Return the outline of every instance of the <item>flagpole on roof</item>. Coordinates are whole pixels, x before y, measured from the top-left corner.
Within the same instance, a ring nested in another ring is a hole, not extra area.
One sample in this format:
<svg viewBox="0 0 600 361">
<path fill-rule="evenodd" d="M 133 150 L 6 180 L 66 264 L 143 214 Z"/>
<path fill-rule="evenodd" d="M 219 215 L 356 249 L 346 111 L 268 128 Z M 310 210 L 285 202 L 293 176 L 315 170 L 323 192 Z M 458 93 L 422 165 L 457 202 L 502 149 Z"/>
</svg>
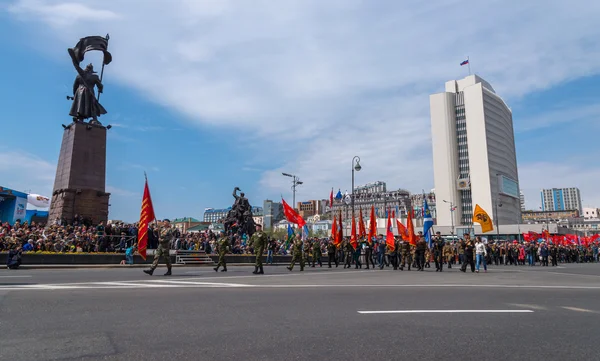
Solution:
<svg viewBox="0 0 600 361">
<path fill-rule="evenodd" d="M 467 58 L 467 63 L 468 67 L 469 75 L 471 75 L 471 70 L 469 56 Z"/>
</svg>

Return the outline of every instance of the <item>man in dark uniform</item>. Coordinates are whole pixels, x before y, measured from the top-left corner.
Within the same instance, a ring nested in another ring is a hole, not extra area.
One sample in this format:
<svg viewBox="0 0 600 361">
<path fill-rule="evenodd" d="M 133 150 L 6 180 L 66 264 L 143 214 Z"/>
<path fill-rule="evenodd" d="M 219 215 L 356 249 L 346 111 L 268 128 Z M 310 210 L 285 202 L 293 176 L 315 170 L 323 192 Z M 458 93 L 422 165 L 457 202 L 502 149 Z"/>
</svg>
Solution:
<svg viewBox="0 0 600 361">
<path fill-rule="evenodd" d="M 338 261 L 336 257 L 336 252 L 337 250 L 335 245 L 331 239 L 327 245 L 328 259 L 328 264 L 329 268 L 331 268 L 332 260 L 335 264 L 336 268 L 338 267 Z"/>
<path fill-rule="evenodd" d="M 433 248 L 434 260 L 436 268 L 436 272 L 442 272 L 443 270 L 443 266 L 444 262 L 443 258 L 443 254 L 445 243 L 445 242 L 441 236 L 441 232 L 438 231 L 434 237 L 433 238 Z"/>
<path fill-rule="evenodd" d="M 422 235 L 422 232 L 419 232 L 419 238 L 416 245 L 415 256 L 416 254 L 417 267 L 419 271 L 424 271 L 425 263 L 425 255 L 427 248 L 427 244 L 424 239 Z"/>
<path fill-rule="evenodd" d="M 264 274 L 263 267 L 262 259 L 265 247 L 266 247 L 268 239 L 266 234 L 262 231 L 262 227 L 260 224 L 256 224 L 256 232 L 252 236 L 249 243 L 250 247 L 253 247 L 256 258 L 255 263 L 255 268 L 253 274 Z"/>
<path fill-rule="evenodd" d="M 354 250 L 352 246 L 348 240 L 343 241 L 343 245 L 345 252 L 345 261 L 344 268 L 351 268 L 351 264 L 352 264 Z"/>
<path fill-rule="evenodd" d="M 461 272 L 466 272 L 467 266 L 468 265 L 470 265 L 471 271 L 474 272 L 475 270 L 475 266 L 473 258 L 474 254 L 474 247 L 473 243 L 470 239 L 470 235 L 465 233 L 464 237 L 465 241 L 464 252 L 464 262 L 461 268 Z"/>
<path fill-rule="evenodd" d="M 159 243 L 158 247 L 155 251 L 154 260 L 150 269 L 151 270 L 144 270 L 143 272 L 149 275 L 153 275 L 154 270 L 157 268 L 160 258 L 163 257 L 165 258 L 165 262 L 168 269 L 164 276 L 170 276 L 172 267 L 171 263 L 170 254 L 170 246 L 172 241 L 174 237 L 174 233 L 171 227 L 170 220 L 166 219 L 163 222 L 159 237 Z"/>
<path fill-rule="evenodd" d="M 369 269 L 369 263 L 371 263 L 373 267 L 371 268 L 375 269 L 375 265 L 373 261 L 373 240 L 366 240 L 365 245 L 365 256 L 366 268 Z"/>
</svg>

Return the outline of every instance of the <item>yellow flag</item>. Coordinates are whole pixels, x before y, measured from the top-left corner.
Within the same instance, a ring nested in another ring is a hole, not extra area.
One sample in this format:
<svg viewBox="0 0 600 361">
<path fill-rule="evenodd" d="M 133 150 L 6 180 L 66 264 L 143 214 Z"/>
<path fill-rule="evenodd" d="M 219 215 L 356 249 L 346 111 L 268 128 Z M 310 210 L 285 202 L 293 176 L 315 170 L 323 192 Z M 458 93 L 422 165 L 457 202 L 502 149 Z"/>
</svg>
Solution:
<svg viewBox="0 0 600 361">
<path fill-rule="evenodd" d="M 492 220 L 491 219 L 487 213 L 487 212 L 482 209 L 477 203 L 476 205 L 473 216 L 472 222 L 475 223 L 479 223 L 481 226 L 483 234 L 493 230 L 494 229 Z"/>
</svg>

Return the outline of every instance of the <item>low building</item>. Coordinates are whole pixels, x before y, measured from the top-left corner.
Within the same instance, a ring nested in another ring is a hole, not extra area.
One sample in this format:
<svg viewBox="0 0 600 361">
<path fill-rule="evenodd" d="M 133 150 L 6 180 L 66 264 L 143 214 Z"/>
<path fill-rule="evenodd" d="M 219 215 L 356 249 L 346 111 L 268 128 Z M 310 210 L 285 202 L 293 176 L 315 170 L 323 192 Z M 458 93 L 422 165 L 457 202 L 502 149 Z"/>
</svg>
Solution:
<svg viewBox="0 0 600 361">
<path fill-rule="evenodd" d="M 320 213 L 320 208 L 319 210 L 320 202 L 321 201 L 313 200 L 308 200 L 310 201 L 298 202 L 297 203 L 297 209 L 301 217 L 302 215 L 303 219 L 305 219 Z"/>
<path fill-rule="evenodd" d="M 361 209 L 363 213 L 363 218 L 368 217 L 373 206 L 378 217 L 384 218 L 386 214 L 386 210 L 391 210 L 395 212 L 397 217 L 405 216 L 407 211 L 411 206 L 410 194 L 407 190 L 401 189 L 390 191 L 387 190 L 386 182 L 379 181 L 356 187 L 354 188 L 354 201 L 355 217 Z M 333 210 L 336 215 L 340 211 L 344 219 L 351 218 L 352 211 L 350 199 L 346 200 L 334 200 Z"/>
<path fill-rule="evenodd" d="M 182 218 L 177 218 L 175 219 L 171 222 L 177 230 L 178 229 L 181 233 L 185 233 L 187 232 L 189 228 L 195 227 L 203 223 L 199 220 L 192 217 L 186 217 Z M 206 222 L 207 226 L 208 226 L 209 222 Z"/>
<path fill-rule="evenodd" d="M 580 215 L 581 216 L 585 219 L 595 219 L 600 218 L 599 215 L 599 210 L 598 208 L 594 208 L 584 207 L 583 210 Z"/>
<path fill-rule="evenodd" d="M 522 217 L 523 223 L 554 223 L 567 220 L 573 218 L 579 218 L 579 210 L 551 211 L 534 211 L 530 210 L 522 212 Z"/>
<path fill-rule="evenodd" d="M 204 222 L 209 222 L 213 223 L 218 222 L 222 222 L 226 217 L 228 213 L 231 209 L 231 207 L 222 209 L 208 208 L 205 209 L 203 219 Z M 252 207 L 253 216 L 263 216 L 263 207 Z"/>
<path fill-rule="evenodd" d="M 266 231 L 272 229 L 274 225 L 278 222 L 284 218 L 282 202 L 275 202 L 268 199 L 263 201 L 263 227 Z"/>
<path fill-rule="evenodd" d="M 27 194 L 25 193 L 3 187 L 0 187 L 0 223 L 8 222 L 10 224 L 14 224 L 17 220 L 24 222 L 26 217 L 27 203 Z"/>
</svg>

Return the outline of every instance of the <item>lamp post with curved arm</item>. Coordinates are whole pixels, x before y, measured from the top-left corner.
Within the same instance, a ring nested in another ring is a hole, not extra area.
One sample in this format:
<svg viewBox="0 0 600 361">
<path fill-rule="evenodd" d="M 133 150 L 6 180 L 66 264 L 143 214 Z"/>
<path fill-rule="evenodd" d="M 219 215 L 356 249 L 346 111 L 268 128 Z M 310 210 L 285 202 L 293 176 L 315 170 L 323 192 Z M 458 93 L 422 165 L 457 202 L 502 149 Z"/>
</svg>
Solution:
<svg viewBox="0 0 600 361">
<path fill-rule="evenodd" d="M 360 164 L 360 157 L 356 156 L 354 156 L 352 160 L 352 185 L 351 204 L 352 218 L 354 219 L 355 215 L 354 214 L 354 197 L 355 199 L 354 192 L 354 173 L 360 171 L 362 168 Z"/>
</svg>

